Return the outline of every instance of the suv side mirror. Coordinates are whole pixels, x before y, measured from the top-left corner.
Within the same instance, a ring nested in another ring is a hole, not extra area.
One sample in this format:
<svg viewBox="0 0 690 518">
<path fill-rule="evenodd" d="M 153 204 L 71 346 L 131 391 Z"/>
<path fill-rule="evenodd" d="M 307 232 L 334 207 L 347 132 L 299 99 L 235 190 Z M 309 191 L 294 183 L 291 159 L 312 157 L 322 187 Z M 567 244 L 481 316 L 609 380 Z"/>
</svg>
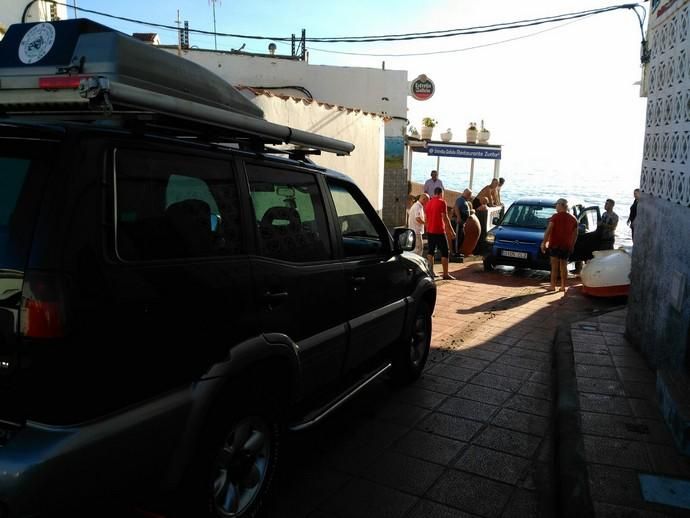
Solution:
<svg viewBox="0 0 690 518">
<path fill-rule="evenodd" d="M 415 247 L 416 241 L 416 236 L 414 231 L 410 229 L 404 228 L 396 228 L 394 231 L 394 239 L 396 250 L 397 252 L 408 251 L 413 251 Z"/>
<path fill-rule="evenodd" d="M 495 226 L 499 224 L 500 218 L 498 217 L 494 217 L 492 221 L 493 225 Z"/>
</svg>

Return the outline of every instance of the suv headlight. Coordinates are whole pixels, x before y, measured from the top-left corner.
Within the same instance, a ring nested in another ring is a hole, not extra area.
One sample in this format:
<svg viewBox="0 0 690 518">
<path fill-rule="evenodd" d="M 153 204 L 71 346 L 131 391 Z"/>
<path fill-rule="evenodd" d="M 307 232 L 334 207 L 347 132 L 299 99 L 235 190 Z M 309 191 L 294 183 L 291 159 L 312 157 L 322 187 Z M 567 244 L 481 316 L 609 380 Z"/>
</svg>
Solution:
<svg viewBox="0 0 690 518">
<path fill-rule="evenodd" d="M 488 232 L 485 238 L 486 243 L 493 244 L 495 241 L 495 234 Z"/>
</svg>

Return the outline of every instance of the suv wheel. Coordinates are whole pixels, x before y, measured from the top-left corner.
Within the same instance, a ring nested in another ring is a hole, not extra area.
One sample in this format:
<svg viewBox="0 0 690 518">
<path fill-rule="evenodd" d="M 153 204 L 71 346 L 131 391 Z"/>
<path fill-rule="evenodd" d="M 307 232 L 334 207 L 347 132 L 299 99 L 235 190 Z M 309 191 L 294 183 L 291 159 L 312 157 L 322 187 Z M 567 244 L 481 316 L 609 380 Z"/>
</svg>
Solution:
<svg viewBox="0 0 690 518">
<path fill-rule="evenodd" d="M 425 365 L 430 349 L 432 327 L 431 318 L 431 312 L 429 306 L 425 301 L 419 303 L 416 311 L 411 333 L 400 345 L 393 360 L 393 380 L 399 384 L 407 384 L 419 378 Z"/>
<path fill-rule="evenodd" d="M 276 471 L 281 431 L 279 424 L 265 412 L 254 409 L 248 412 L 238 412 L 224 422 L 216 420 L 200 444 L 202 449 L 189 474 L 183 509 L 179 516 L 198 516 L 218 518 L 250 518 L 256 516 L 266 499 Z"/>
</svg>

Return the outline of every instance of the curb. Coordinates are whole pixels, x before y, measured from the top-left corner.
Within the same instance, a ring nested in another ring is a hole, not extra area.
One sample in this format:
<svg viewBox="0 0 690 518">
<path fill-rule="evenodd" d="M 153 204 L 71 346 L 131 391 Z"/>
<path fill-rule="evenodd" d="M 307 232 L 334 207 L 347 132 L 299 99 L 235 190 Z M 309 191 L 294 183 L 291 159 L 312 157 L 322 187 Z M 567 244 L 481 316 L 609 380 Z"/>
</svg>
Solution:
<svg viewBox="0 0 690 518">
<path fill-rule="evenodd" d="M 559 516 L 572 518 L 595 515 L 589 492 L 588 477 L 579 414 L 579 407 L 570 324 L 564 324 L 558 327 L 554 343 L 556 368 L 555 448 L 556 467 L 559 478 L 558 506 Z"/>
</svg>

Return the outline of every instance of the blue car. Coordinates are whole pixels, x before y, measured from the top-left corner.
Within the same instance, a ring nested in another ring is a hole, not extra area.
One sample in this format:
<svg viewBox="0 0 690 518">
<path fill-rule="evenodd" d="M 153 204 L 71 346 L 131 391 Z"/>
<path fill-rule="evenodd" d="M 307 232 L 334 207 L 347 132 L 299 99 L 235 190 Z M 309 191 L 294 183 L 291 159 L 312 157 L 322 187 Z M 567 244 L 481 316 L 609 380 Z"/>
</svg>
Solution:
<svg viewBox="0 0 690 518">
<path fill-rule="evenodd" d="M 487 233 L 485 243 L 484 270 L 491 271 L 497 265 L 508 265 L 517 267 L 550 270 L 550 260 L 548 255 L 541 253 L 540 246 L 550 218 L 555 212 L 556 199 L 544 198 L 523 198 L 513 203 L 501 218 L 495 218 L 493 222 L 496 226 Z M 599 206 L 585 207 L 582 203 L 574 202 L 569 207 L 569 211 L 578 219 L 579 233 L 574 252 L 570 257 L 570 261 L 581 261 L 592 257 L 592 251 L 597 249 L 599 239 L 596 231 L 600 215 Z"/>
</svg>

